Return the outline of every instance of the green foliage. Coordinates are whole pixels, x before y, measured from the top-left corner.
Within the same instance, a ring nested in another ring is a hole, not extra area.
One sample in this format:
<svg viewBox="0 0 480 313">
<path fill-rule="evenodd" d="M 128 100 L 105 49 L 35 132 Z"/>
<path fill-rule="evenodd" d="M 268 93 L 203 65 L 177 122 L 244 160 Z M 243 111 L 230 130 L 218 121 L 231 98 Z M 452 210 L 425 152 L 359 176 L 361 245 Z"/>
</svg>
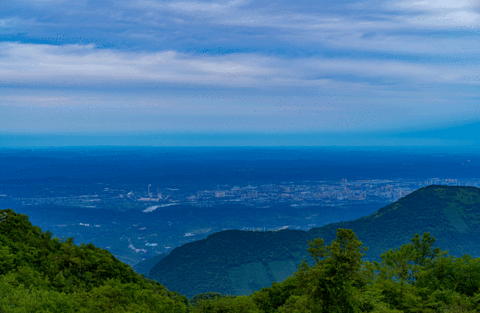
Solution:
<svg viewBox="0 0 480 313">
<path fill-rule="evenodd" d="M 252 299 L 249 297 L 244 296 L 234 297 L 235 298 L 227 297 L 215 298 L 215 300 L 200 300 L 196 306 L 192 306 L 190 312 L 195 313 L 259 313 L 263 312 L 259 310 Z"/>
<path fill-rule="evenodd" d="M 323 239 L 316 239 L 309 242 L 310 247 L 308 251 L 315 264 L 311 268 L 304 260 L 300 266 L 298 272 L 295 274 L 298 280 L 298 289 L 301 294 L 307 296 L 307 301 L 310 305 L 312 312 L 353 312 L 357 311 L 357 305 L 354 300 L 354 290 L 356 286 L 364 284 L 361 273 L 362 263 L 362 258 L 367 250 L 358 239 L 352 230 L 344 229 L 337 229 L 337 238 L 332 242 L 330 246 L 325 246 Z"/>
<path fill-rule="evenodd" d="M 447 256 L 447 252 L 442 251 L 438 248 L 433 248 L 436 239 L 425 232 L 421 239 L 417 233 L 410 243 L 389 251 L 381 255 L 381 262 L 367 263 L 365 267 L 366 275 L 369 279 L 370 288 L 381 291 L 382 301 L 389 307 L 406 312 L 448 312 L 454 310 L 460 310 L 457 312 L 468 312 L 476 308 L 479 303 L 473 296 L 478 292 L 480 270 L 479 265 L 480 259 L 474 259 L 467 255 L 458 258 Z"/>
<path fill-rule="evenodd" d="M 204 293 L 196 295 L 189 300 L 189 304 L 192 306 L 198 306 L 201 300 L 215 300 L 219 298 L 225 297 L 225 296 L 218 292 L 206 292 L 208 293 Z"/>
<path fill-rule="evenodd" d="M 6 222 L 7 216 L 8 216 L 7 212 L 4 212 L 0 213 L 0 223 L 2 222 Z"/>
<path fill-rule="evenodd" d="M 150 290 L 142 288 L 140 285 L 132 283 L 123 284 L 118 279 L 108 279 L 104 285 L 95 288 L 88 292 L 74 294 L 74 298 L 78 303 L 82 303 L 82 311 L 87 312 L 152 312 L 179 313 L 186 312 L 186 306 L 181 302 L 166 296 L 165 292 L 157 292 L 152 293 Z"/>
<path fill-rule="evenodd" d="M 0 212 L 3 217 L 0 227 L 0 312 L 145 312 L 186 312 L 188 305 L 187 297 L 169 291 L 158 282 L 139 276 L 127 265 L 119 261 L 109 252 L 90 244 L 73 245 L 73 239 L 69 238 L 63 241 L 53 237 L 50 231 L 42 232 L 40 228 L 32 225 L 26 216 L 8 209 Z"/>
<path fill-rule="evenodd" d="M 293 296 L 293 292 L 297 289 L 298 281 L 297 283 L 297 278 L 292 276 L 288 278 L 282 283 L 274 282 L 270 288 L 263 288 L 259 291 L 254 292 L 254 293 L 251 297 L 257 306 L 262 312 L 271 313 L 275 312 L 279 307 L 283 306 L 290 297 Z"/>
<path fill-rule="evenodd" d="M 2 246 L 0 241 L 0 274 L 4 274 L 10 271 L 15 267 L 14 263 L 15 257 L 13 253 L 12 255 L 10 248 L 7 246 Z"/>
<path fill-rule="evenodd" d="M 18 313 L 22 312 L 77 312 L 82 306 L 78 303 L 69 295 L 50 290 L 40 289 L 35 287 L 27 288 L 23 285 L 18 283 L 13 274 L 0 277 L 0 312 Z"/>
<path fill-rule="evenodd" d="M 435 238 L 428 233 L 421 235 L 415 234 L 409 243 L 382 253 L 380 262 L 363 262 L 362 259 L 367 251 L 352 230 L 338 228 L 336 239 L 326 246 L 324 240 L 319 238 L 309 241 L 308 252 L 313 262 L 311 266 L 304 260 L 295 274 L 281 283 L 273 283 L 271 287 L 259 290 L 247 297 L 242 296 L 232 299 L 222 297 L 217 292 L 198 295 L 196 304 L 190 308 L 190 312 L 253 312 L 276 313 L 323 313 L 337 312 L 408 313 L 469 312 L 480 312 L 480 294 L 479 290 L 480 258 L 473 258 L 468 255 L 456 258 L 435 247 Z"/>
<path fill-rule="evenodd" d="M 282 313 L 309 313 L 313 312 L 311 308 L 312 306 L 309 300 L 308 300 L 307 296 L 302 296 L 292 295 L 291 297 L 287 299 L 286 304 L 281 307 L 278 308 L 277 312 Z"/>
</svg>

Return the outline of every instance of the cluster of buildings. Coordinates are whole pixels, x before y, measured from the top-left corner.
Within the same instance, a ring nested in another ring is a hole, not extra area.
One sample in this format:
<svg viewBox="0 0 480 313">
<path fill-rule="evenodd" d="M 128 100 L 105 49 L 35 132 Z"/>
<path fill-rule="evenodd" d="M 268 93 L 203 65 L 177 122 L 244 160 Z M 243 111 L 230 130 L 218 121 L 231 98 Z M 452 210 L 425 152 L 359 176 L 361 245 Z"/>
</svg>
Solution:
<svg viewBox="0 0 480 313">
<path fill-rule="evenodd" d="M 422 187 L 434 184 L 443 185 L 475 186 L 480 188 L 480 179 L 431 178 L 419 180 L 411 179 L 380 179 L 358 180 L 351 181 L 345 178 L 338 181 L 319 181 L 285 182 L 240 186 L 218 185 L 205 189 L 195 190 L 195 186 L 187 186 L 183 189 L 152 187 L 152 184 L 140 186 L 133 186 L 123 185 L 115 189 L 111 187 L 102 187 L 101 191 L 89 189 L 87 195 L 58 196 L 23 198 L 16 198 L 24 205 L 56 204 L 89 208 L 102 208 L 124 210 L 138 208 L 145 212 L 151 212 L 158 208 L 172 205 L 187 204 L 199 206 L 209 206 L 234 202 L 249 205 L 257 205 L 263 202 L 281 202 L 293 205 L 336 204 L 352 201 L 357 202 L 378 202 L 395 201 Z"/>
<path fill-rule="evenodd" d="M 466 180 L 433 178 L 424 180 L 409 180 L 405 179 L 391 180 L 362 180 L 350 181 L 346 178 L 336 182 L 323 181 L 294 183 L 295 182 L 283 182 L 279 184 L 271 184 L 254 186 L 250 185 L 241 187 L 237 186 L 229 187 L 224 185 L 210 190 L 202 190 L 195 192 L 182 193 L 181 191 L 171 192 L 164 198 L 164 202 L 200 205 L 203 204 L 208 205 L 231 202 L 256 203 L 267 201 L 300 203 L 306 201 L 309 205 L 313 202 L 328 203 L 333 202 L 360 201 L 370 202 L 383 201 L 395 201 L 422 187 L 433 184 L 471 186 L 480 186 L 480 180 Z M 160 202 L 159 198 L 148 198 L 140 197 L 138 201 L 153 201 Z"/>
</svg>

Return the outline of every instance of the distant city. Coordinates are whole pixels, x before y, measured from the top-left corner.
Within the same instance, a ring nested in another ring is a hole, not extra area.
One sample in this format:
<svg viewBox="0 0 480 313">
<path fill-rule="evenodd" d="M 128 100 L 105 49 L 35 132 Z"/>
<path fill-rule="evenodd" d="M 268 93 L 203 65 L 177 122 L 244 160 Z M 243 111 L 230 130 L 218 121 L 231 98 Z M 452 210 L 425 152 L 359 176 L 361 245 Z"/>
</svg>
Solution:
<svg viewBox="0 0 480 313">
<path fill-rule="evenodd" d="M 422 187 L 434 184 L 458 186 L 480 186 L 480 179 L 433 178 L 421 180 L 406 179 L 384 180 L 378 179 L 350 181 L 346 178 L 339 181 L 319 181 L 285 182 L 273 184 L 238 186 L 218 185 L 211 189 L 192 190 L 191 188 L 184 190 L 177 188 L 161 188 L 152 184 L 145 184 L 144 188 L 137 185 L 129 188 L 114 186 L 104 183 L 97 183 L 98 188 L 89 190 L 89 194 L 64 196 L 65 191 L 55 188 L 63 195 L 55 195 L 53 189 L 48 197 L 42 195 L 38 197 L 18 197 L 14 195 L 0 194 L 3 199 L 9 197 L 13 200 L 21 201 L 22 205 L 28 205 L 51 204 L 91 208 L 103 208 L 108 202 L 108 207 L 117 203 L 116 209 L 121 210 L 138 208 L 147 213 L 162 207 L 184 204 L 206 207 L 222 204 L 237 203 L 254 206 L 272 202 L 289 203 L 294 207 L 298 206 L 325 205 L 337 205 L 349 202 L 361 202 L 370 203 L 390 201 L 395 201 Z M 49 187 L 43 191 L 48 192 Z"/>
</svg>

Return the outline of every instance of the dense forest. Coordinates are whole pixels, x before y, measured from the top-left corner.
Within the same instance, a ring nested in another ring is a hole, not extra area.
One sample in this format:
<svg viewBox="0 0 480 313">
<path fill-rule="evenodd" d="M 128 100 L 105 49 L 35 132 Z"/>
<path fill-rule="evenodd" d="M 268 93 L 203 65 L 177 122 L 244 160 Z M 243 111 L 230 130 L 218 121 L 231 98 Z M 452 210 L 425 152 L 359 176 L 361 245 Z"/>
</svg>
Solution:
<svg viewBox="0 0 480 313">
<path fill-rule="evenodd" d="M 196 295 L 189 300 L 184 296 L 169 291 L 159 283 L 136 274 L 129 266 L 119 261 L 107 251 L 90 244 L 72 245 L 72 237 L 62 241 L 30 223 L 27 216 L 9 209 L 0 211 L 0 312 L 219 312 L 297 313 L 332 312 L 476 312 L 480 309 L 480 259 L 466 255 L 456 258 L 435 246 L 435 238 L 428 233 L 414 236 L 409 243 L 384 252 L 378 261 L 364 262 L 363 258 L 368 250 L 351 229 L 337 229 L 335 238 L 328 246 L 321 237 L 308 241 L 309 263 L 304 259 L 294 274 L 282 282 L 277 282 L 248 296 L 234 296 L 211 292 Z"/>
<path fill-rule="evenodd" d="M 10 209 L 0 211 L 0 312 L 146 312 L 187 312 L 188 302 L 186 297 L 169 291 L 159 283 L 145 278 L 134 272 L 130 266 L 119 261 L 108 251 L 89 244 L 73 245 L 73 237 L 62 241 L 53 237 L 50 231 L 42 232 L 40 228 L 31 224 L 26 215 L 16 213 Z"/>
<path fill-rule="evenodd" d="M 456 258 L 434 246 L 435 238 L 426 233 L 421 236 L 416 234 L 409 243 L 383 253 L 379 261 L 363 262 L 362 258 L 367 250 L 352 230 L 338 228 L 336 238 L 328 246 L 320 237 L 309 242 L 308 252 L 311 260 L 310 264 L 304 260 L 293 275 L 281 283 L 273 283 L 271 287 L 261 289 L 248 296 L 231 297 L 218 294 L 210 294 L 198 295 L 191 299 L 189 303 L 195 302 L 190 312 L 264 312 L 268 313 L 361 312 L 395 313 L 406 312 L 478 312 L 480 308 L 480 259 L 466 255 Z"/>
</svg>

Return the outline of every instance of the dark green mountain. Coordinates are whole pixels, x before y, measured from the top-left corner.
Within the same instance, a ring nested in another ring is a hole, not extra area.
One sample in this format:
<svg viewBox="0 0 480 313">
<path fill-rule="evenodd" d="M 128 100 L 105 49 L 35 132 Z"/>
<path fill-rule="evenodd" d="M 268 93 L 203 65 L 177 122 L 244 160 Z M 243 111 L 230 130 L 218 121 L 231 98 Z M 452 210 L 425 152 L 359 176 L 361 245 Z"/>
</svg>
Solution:
<svg viewBox="0 0 480 313">
<path fill-rule="evenodd" d="M 387 250 L 409 242 L 416 233 L 430 232 L 437 240 L 436 245 L 445 250 L 450 250 L 450 254 L 458 256 L 466 253 L 476 256 L 480 251 L 480 189 L 473 187 L 457 187 L 433 185 L 421 189 L 379 210 L 373 214 L 353 221 L 331 224 L 318 228 L 314 228 L 308 231 L 285 230 L 274 232 L 256 232 L 231 230 L 212 234 L 208 238 L 187 244 L 177 248 L 155 265 L 150 271 L 148 277 L 157 280 L 171 290 L 184 294 L 188 297 L 205 292 L 220 292 L 224 294 L 249 294 L 253 291 L 271 285 L 273 281 L 282 281 L 294 272 L 303 259 L 307 259 L 308 240 L 321 237 L 328 243 L 334 239 L 338 228 L 352 229 L 369 250 L 365 259 L 378 259 L 379 255 Z"/>
</svg>

